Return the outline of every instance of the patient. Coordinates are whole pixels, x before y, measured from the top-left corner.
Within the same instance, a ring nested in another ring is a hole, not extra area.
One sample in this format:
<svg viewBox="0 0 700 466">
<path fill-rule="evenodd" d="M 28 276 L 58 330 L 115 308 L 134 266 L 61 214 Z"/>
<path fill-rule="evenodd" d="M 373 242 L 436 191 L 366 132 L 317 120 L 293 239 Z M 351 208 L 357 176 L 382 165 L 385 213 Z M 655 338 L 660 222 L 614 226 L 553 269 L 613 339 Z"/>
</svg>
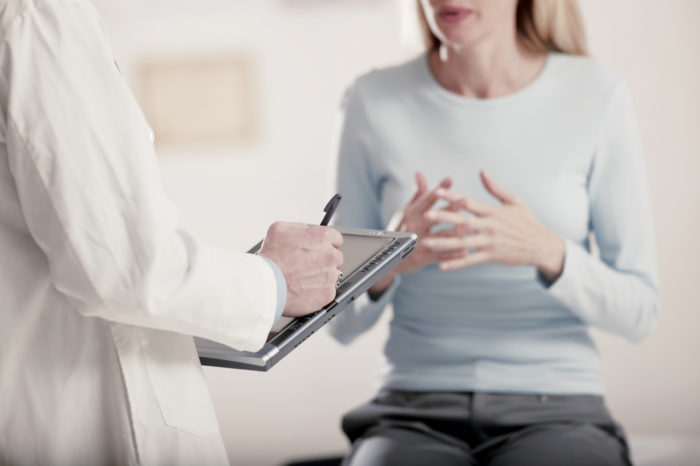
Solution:
<svg viewBox="0 0 700 466">
<path fill-rule="evenodd" d="M 598 354 L 588 332 L 590 325 L 638 342 L 652 331 L 658 318 L 659 302 L 652 224 L 640 142 L 627 88 L 618 75 L 586 56 L 584 33 L 576 2 L 561 0 L 423 0 L 421 11 L 427 38 L 427 52 L 406 64 L 366 74 L 348 91 L 338 164 L 338 190 L 343 196 L 336 224 L 369 228 L 394 228 L 419 234 L 416 252 L 331 323 L 332 335 L 347 344 L 373 326 L 389 303 L 394 311 L 379 378 L 381 389 L 374 399 L 344 416 L 343 428 L 353 444 L 343 463 L 351 465 L 553 464 L 630 464 L 624 433 L 606 408 Z M 589 254 L 591 232 L 595 234 L 601 258 Z"/>
</svg>

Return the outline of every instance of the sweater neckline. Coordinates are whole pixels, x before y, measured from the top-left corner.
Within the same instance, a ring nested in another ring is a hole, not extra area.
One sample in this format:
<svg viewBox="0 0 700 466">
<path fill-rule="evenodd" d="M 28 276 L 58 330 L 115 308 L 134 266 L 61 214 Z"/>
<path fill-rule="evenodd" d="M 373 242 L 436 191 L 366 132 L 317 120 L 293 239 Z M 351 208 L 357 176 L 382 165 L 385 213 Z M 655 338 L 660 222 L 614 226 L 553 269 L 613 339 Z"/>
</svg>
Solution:
<svg viewBox="0 0 700 466">
<path fill-rule="evenodd" d="M 518 101 L 528 96 L 541 87 L 551 73 L 553 57 L 554 53 L 548 53 L 545 60 L 545 64 L 535 78 L 522 88 L 512 93 L 502 96 L 491 98 L 479 98 L 462 96 L 446 89 L 437 79 L 434 75 L 430 67 L 429 60 L 429 53 L 424 53 L 418 59 L 422 73 L 424 73 L 429 83 L 430 90 L 440 98 L 451 103 L 463 106 L 486 107 L 495 106 Z"/>
</svg>

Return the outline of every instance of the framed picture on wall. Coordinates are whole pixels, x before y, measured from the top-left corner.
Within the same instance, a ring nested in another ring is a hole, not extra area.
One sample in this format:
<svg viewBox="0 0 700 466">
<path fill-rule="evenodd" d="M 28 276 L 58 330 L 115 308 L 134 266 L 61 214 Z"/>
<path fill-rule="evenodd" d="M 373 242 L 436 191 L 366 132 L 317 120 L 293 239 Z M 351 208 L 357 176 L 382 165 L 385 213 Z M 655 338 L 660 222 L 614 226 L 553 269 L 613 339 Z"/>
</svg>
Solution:
<svg viewBox="0 0 700 466">
<path fill-rule="evenodd" d="M 247 142 L 254 140 L 257 132 L 257 123 L 255 99 L 256 92 L 253 62 L 251 58 L 240 54 L 231 54 L 209 57 L 157 59 L 143 61 L 139 69 L 140 102 L 149 123 L 154 130 L 156 143 L 164 145 L 181 145 Z"/>
</svg>

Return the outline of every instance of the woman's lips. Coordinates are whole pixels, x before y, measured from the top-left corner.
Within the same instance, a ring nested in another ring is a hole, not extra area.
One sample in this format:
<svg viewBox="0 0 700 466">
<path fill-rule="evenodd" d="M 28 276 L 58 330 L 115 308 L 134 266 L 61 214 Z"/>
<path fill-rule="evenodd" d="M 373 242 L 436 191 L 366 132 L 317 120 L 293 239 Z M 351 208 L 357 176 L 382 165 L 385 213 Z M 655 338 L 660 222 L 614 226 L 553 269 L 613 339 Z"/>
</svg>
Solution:
<svg viewBox="0 0 700 466">
<path fill-rule="evenodd" d="M 467 18 L 472 14 L 472 10 L 465 8 L 445 6 L 441 8 L 438 12 L 438 17 L 442 20 L 449 23 L 456 23 L 461 21 Z"/>
</svg>

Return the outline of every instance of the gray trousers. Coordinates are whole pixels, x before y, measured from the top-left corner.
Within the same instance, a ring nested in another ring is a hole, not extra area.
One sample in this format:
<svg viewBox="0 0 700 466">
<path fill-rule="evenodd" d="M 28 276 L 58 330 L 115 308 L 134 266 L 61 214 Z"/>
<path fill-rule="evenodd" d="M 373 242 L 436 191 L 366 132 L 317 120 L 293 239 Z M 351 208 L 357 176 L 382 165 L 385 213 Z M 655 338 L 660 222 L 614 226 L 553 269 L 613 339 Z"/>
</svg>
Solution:
<svg viewBox="0 0 700 466">
<path fill-rule="evenodd" d="M 374 400 L 346 414 L 343 419 L 343 429 L 353 445 L 342 462 L 344 466 L 423 465 L 631 465 L 623 430 L 611 417 L 602 397 L 589 395 L 561 396 L 479 393 L 414 392 L 383 390 Z"/>
</svg>

